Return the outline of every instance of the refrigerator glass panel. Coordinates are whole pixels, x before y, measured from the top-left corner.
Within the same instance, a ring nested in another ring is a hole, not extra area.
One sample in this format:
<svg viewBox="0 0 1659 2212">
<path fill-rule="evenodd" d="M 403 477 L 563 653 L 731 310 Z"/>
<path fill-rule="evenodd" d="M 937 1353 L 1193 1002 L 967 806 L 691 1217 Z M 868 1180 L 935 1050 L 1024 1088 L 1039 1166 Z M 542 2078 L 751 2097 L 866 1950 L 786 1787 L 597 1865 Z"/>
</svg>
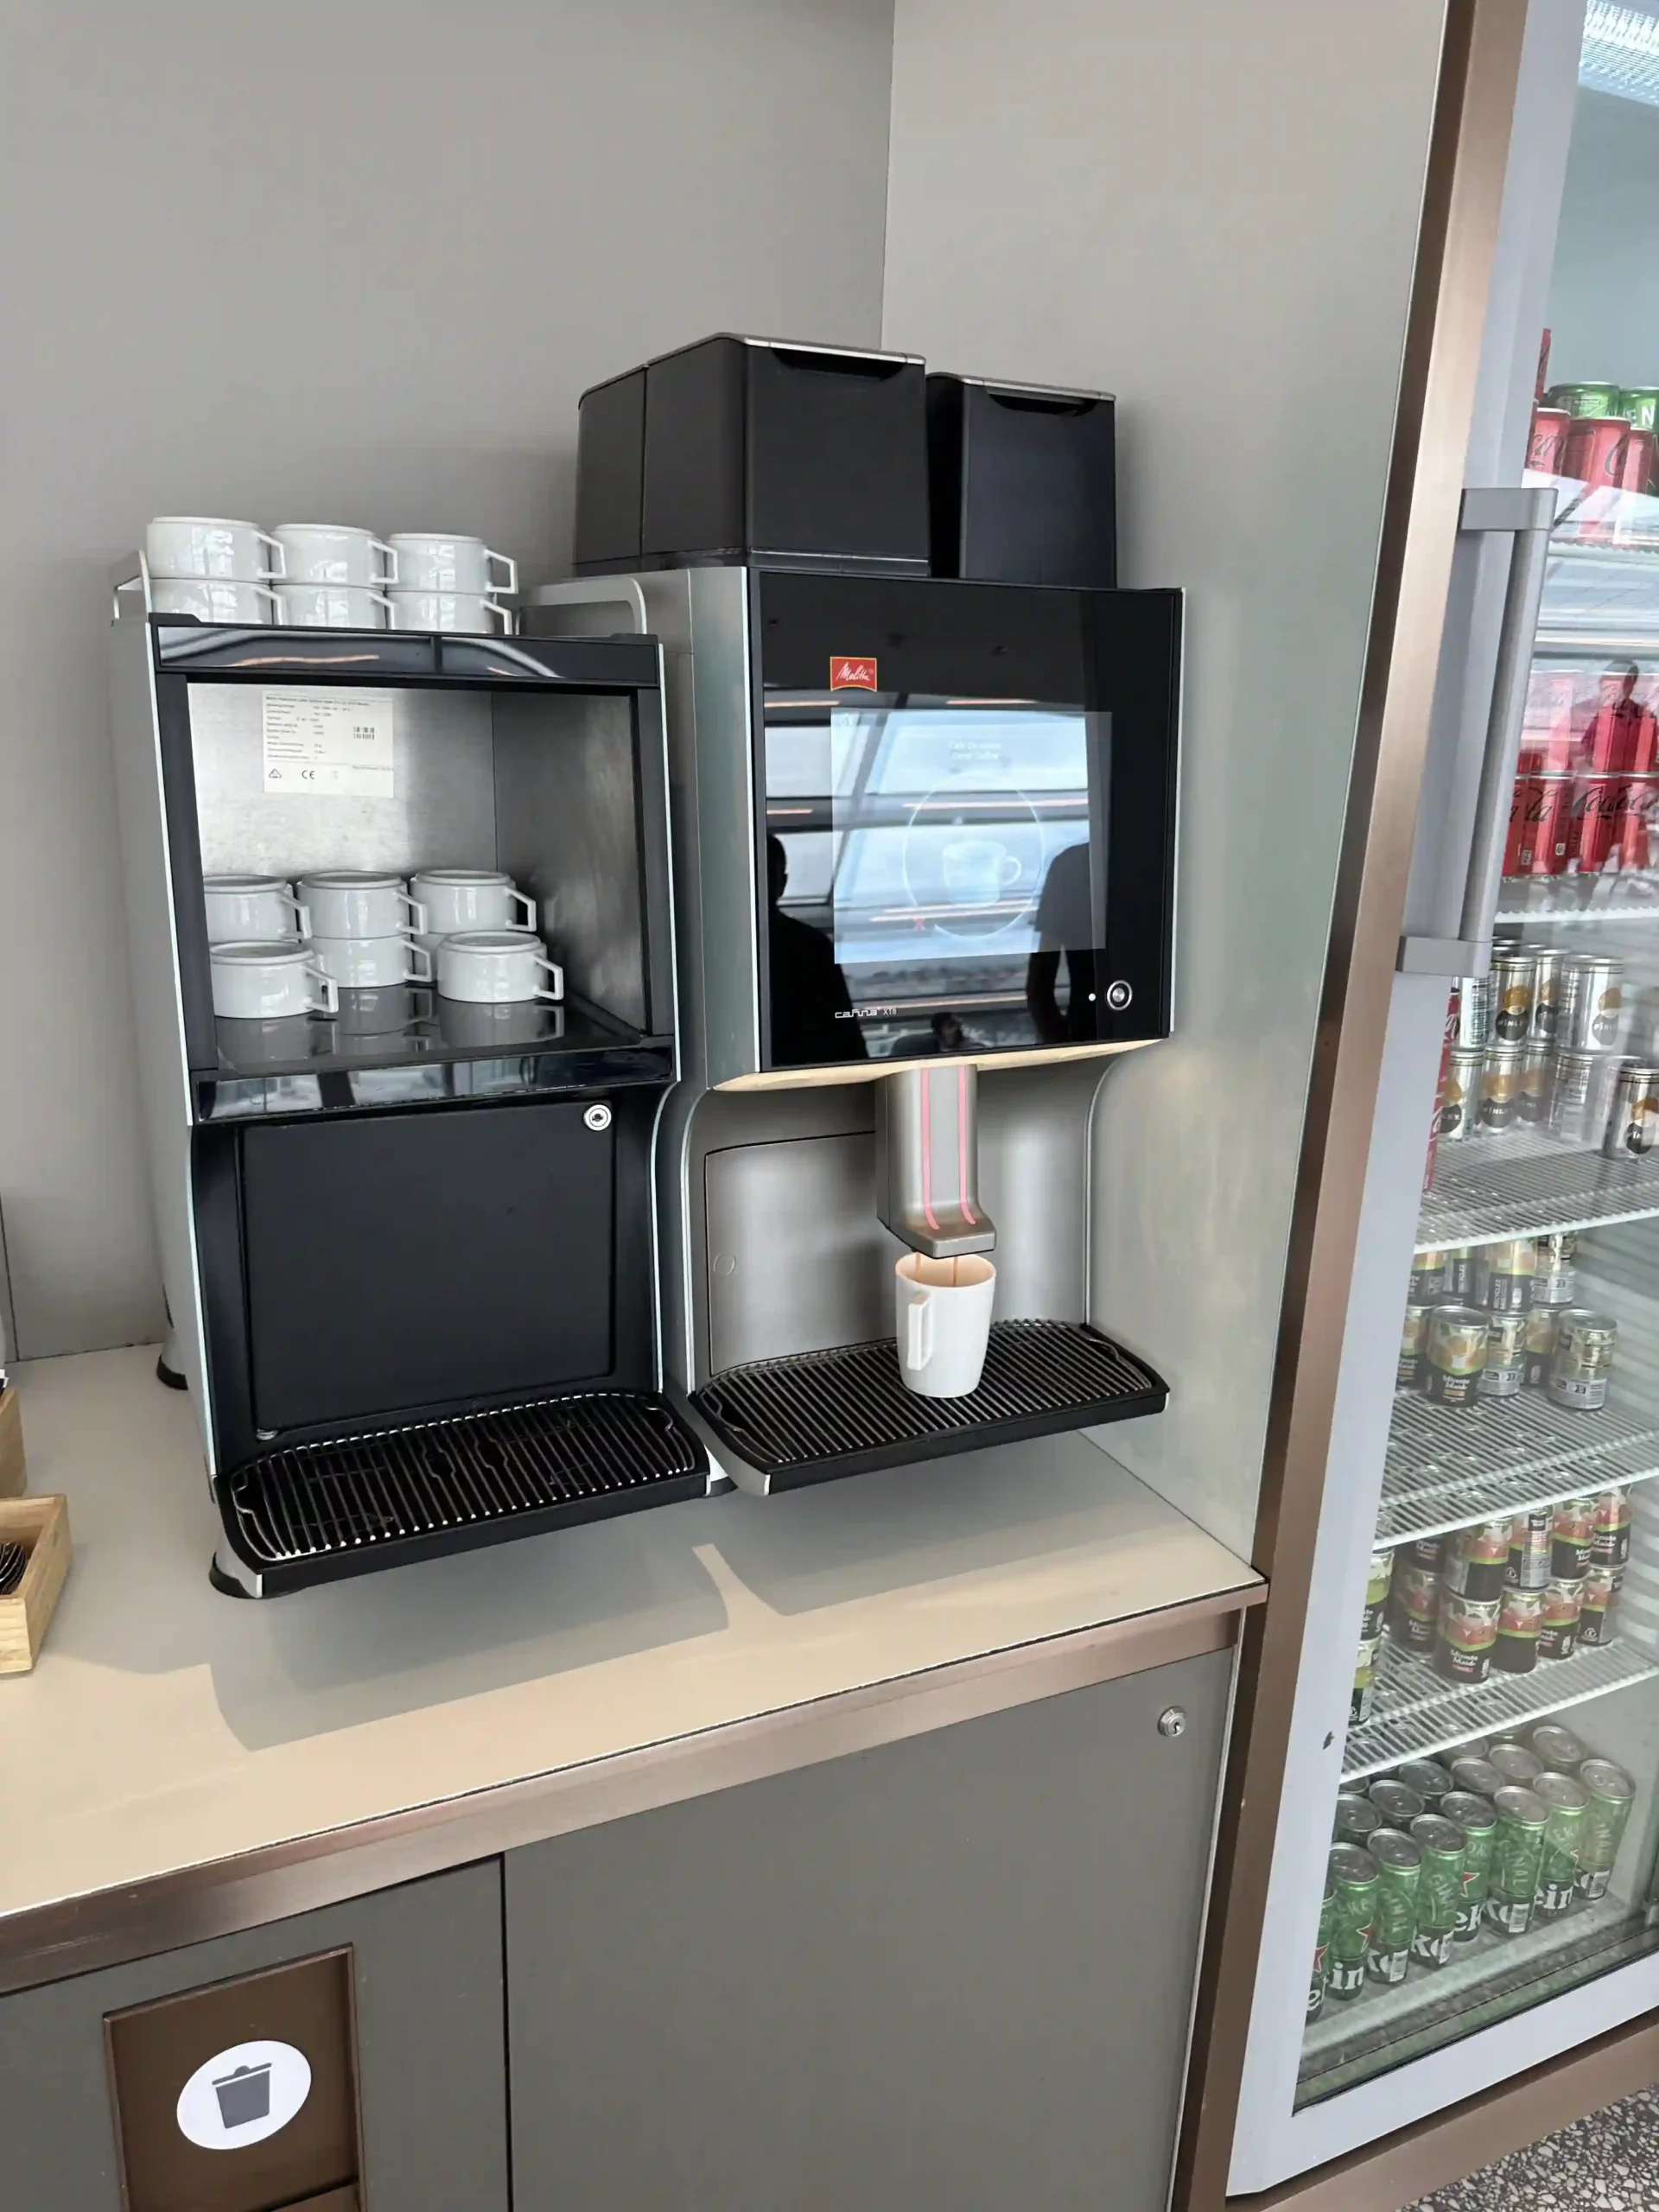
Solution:
<svg viewBox="0 0 1659 2212">
<path fill-rule="evenodd" d="M 1399 1370 L 1369 1586 L 1355 1595 L 1357 1674 L 1296 2101 L 1311 2105 L 1659 1948 L 1659 195 L 1633 184 L 1659 169 L 1659 92 L 1611 98 L 1605 88 L 1611 10 L 1592 10 L 1578 112 L 1527 481 L 1555 483 L 1560 497 L 1534 657 L 1490 976 L 1453 988 L 1402 1332 Z M 1643 268 L 1646 278 L 1611 292 L 1616 270 Z M 1609 191 L 1622 162 L 1631 189 Z"/>
</svg>

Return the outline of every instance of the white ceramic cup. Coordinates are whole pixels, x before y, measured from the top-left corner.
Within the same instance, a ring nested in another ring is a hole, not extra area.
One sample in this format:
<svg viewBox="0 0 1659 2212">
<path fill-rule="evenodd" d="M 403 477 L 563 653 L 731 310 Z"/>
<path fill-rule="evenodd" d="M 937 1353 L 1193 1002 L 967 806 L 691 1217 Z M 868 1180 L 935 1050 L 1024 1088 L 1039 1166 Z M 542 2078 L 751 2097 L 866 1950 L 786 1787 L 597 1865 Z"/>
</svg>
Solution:
<svg viewBox="0 0 1659 2212">
<path fill-rule="evenodd" d="M 319 966 L 345 990 L 378 990 L 405 983 L 430 983 L 434 971 L 431 957 L 410 935 L 402 933 L 380 937 L 343 937 L 314 936 L 309 944 Z"/>
<path fill-rule="evenodd" d="M 421 870 L 409 880 L 410 893 L 427 912 L 427 930 L 440 936 L 459 931 L 495 931 L 520 928 L 534 931 L 537 921 L 537 902 L 517 889 L 510 876 L 501 871 L 434 868 Z"/>
<path fill-rule="evenodd" d="M 291 583 L 380 588 L 397 582 L 398 561 L 394 549 L 365 527 L 321 524 L 283 524 L 272 533 L 285 558 L 285 580 Z"/>
<path fill-rule="evenodd" d="M 241 626 L 270 624 L 275 618 L 278 602 L 275 592 L 262 583 L 213 579 L 151 579 L 151 607 L 156 613 L 188 615 L 204 622 L 236 624 Z"/>
<path fill-rule="evenodd" d="M 402 589 L 486 595 L 500 589 L 512 594 L 518 591 L 518 568 L 512 558 L 491 550 L 480 537 L 443 532 L 435 533 L 394 532 L 389 541 L 397 560 L 397 583 Z M 492 575 L 492 564 L 498 564 L 503 574 Z"/>
<path fill-rule="evenodd" d="M 366 587 L 327 584 L 283 582 L 276 588 L 280 620 L 291 626 L 377 630 L 389 626 L 390 602 L 383 593 Z"/>
<path fill-rule="evenodd" d="M 445 937 L 438 950 L 437 988 L 441 996 L 472 1003 L 505 1003 L 537 999 L 556 1001 L 563 999 L 563 969 L 548 957 L 541 940 L 529 934 L 506 931 L 462 932 Z M 550 988 L 540 983 L 543 972 L 551 978 Z"/>
<path fill-rule="evenodd" d="M 209 947 L 213 1006 L 216 1015 L 241 1020 L 273 1020 L 314 1012 L 333 1013 L 338 1009 L 339 994 L 334 980 L 324 971 L 308 946 L 284 940 L 259 940 L 220 944 Z"/>
<path fill-rule="evenodd" d="M 250 521 L 200 517 L 161 517 L 150 521 L 145 533 L 145 556 L 152 578 L 202 578 L 254 582 L 282 577 L 286 573 L 282 550 L 276 538 Z"/>
<path fill-rule="evenodd" d="M 902 1382 L 912 1392 L 938 1398 L 966 1395 L 978 1386 L 985 1361 L 995 1295 L 995 1270 L 992 1262 L 978 1255 L 937 1260 L 914 1252 L 901 1256 L 895 1267 L 897 1348 Z"/>
<path fill-rule="evenodd" d="M 1020 872 L 1020 860 L 999 840 L 972 837 L 953 841 L 944 848 L 941 864 L 947 895 L 961 903 L 989 904 L 997 901 Z"/>
<path fill-rule="evenodd" d="M 310 915 L 303 902 L 296 898 L 288 880 L 277 877 L 247 874 L 229 874 L 204 877 L 203 887 L 209 942 L 291 939 L 310 935 Z"/>
<path fill-rule="evenodd" d="M 395 630 L 493 634 L 493 625 L 498 619 L 503 633 L 512 632 L 512 611 L 497 601 L 480 594 L 458 593 L 436 589 L 398 589 L 390 593 L 389 626 Z"/>
<path fill-rule="evenodd" d="M 356 870 L 318 871 L 301 878 L 296 887 L 310 914 L 311 933 L 319 938 L 394 938 L 407 931 L 424 931 L 429 926 L 425 912 L 419 901 L 410 897 L 401 878 L 391 873 Z"/>
</svg>

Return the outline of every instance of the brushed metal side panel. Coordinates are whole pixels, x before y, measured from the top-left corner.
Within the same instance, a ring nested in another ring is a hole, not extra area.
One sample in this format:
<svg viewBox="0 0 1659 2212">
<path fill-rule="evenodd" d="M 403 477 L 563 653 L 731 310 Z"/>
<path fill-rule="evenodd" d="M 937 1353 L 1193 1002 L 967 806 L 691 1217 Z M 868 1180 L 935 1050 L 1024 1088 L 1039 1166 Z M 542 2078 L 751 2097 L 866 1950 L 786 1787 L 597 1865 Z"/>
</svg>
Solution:
<svg viewBox="0 0 1659 2212">
<path fill-rule="evenodd" d="M 875 1213 L 874 1141 L 866 1134 L 752 1144 L 713 1154 L 705 1160 L 707 1272 L 710 1364 L 715 1374 L 739 1363 L 870 1340 L 891 1334 L 893 1325 L 892 1282 L 893 1264 L 908 1249 L 883 1225 Z"/>
<path fill-rule="evenodd" d="M 703 995 L 702 1027 L 707 1081 L 711 1084 L 760 1071 L 759 863 L 755 848 L 754 747 L 747 569 L 709 568 L 690 571 L 695 715 L 691 769 L 696 788 L 698 863 L 701 877 Z"/>
<path fill-rule="evenodd" d="M 498 861 L 537 902 L 539 931 L 565 968 L 568 986 L 641 1031 L 647 1027 L 645 961 L 645 907 L 630 699 L 614 695 L 573 696 L 507 694 L 495 700 L 494 779 Z"/>
<path fill-rule="evenodd" d="M 195 683 L 189 693 L 203 873 L 245 871 L 291 876 L 313 869 L 343 868 L 391 869 L 404 874 L 420 866 L 496 867 L 496 826 L 490 702 L 483 694 L 397 690 L 384 693 L 394 704 L 394 795 L 391 797 L 272 798 L 264 786 L 262 690 L 256 685 Z"/>
</svg>

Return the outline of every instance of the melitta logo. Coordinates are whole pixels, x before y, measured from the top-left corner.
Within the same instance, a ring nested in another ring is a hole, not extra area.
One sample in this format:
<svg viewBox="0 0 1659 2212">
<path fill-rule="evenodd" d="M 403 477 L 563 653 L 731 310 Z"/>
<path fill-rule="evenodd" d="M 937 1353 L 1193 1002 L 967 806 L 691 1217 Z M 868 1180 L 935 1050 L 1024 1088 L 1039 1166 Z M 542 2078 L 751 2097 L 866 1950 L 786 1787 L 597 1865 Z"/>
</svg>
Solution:
<svg viewBox="0 0 1659 2212">
<path fill-rule="evenodd" d="M 854 688 L 874 691 L 878 688 L 876 659 L 871 658 L 832 656 L 830 665 L 830 689 L 834 690 Z"/>
</svg>

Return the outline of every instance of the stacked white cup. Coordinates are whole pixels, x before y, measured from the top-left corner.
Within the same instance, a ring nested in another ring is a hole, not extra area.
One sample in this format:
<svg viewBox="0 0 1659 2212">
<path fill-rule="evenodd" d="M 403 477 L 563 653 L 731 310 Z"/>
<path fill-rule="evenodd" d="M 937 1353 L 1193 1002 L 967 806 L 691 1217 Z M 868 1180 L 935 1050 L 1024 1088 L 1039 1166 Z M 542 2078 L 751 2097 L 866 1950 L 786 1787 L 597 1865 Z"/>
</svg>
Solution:
<svg viewBox="0 0 1659 2212">
<path fill-rule="evenodd" d="M 512 559 L 489 548 L 481 538 L 449 533 L 393 533 L 389 542 L 396 558 L 396 577 L 389 585 L 392 629 L 488 633 L 498 622 L 503 633 L 512 630 L 512 612 L 493 595 L 498 590 L 512 594 L 518 590 L 518 566 Z M 503 571 L 499 576 L 491 572 L 496 565 Z"/>
<path fill-rule="evenodd" d="M 387 626 L 391 603 L 385 593 L 399 575 L 397 556 L 391 545 L 365 527 L 333 524 L 283 524 L 272 533 L 286 563 L 284 579 L 277 588 L 279 620 L 292 626 L 378 629 Z"/>
<path fill-rule="evenodd" d="M 155 611 L 193 616 L 203 622 L 491 633 L 512 630 L 512 611 L 494 594 L 518 591 L 518 564 L 477 537 L 448 532 L 399 533 L 383 540 L 365 526 L 333 524 L 283 524 L 269 533 L 252 522 L 201 517 L 162 517 L 149 524 L 144 548 Z"/>
<path fill-rule="evenodd" d="M 386 872 L 342 869 L 315 872 L 301 877 L 296 888 L 309 916 L 309 949 L 324 974 L 342 991 L 380 990 L 433 981 L 434 963 L 416 936 L 427 927 L 427 912 L 398 875 Z"/>
<path fill-rule="evenodd" d="M 275 620 L 277 600 L 273 585 L 282 583 L 287 574 L 283 549 L 276 538 L 250 521 L 201 517 L 162 517 L 151 520 L 146 530 L 145 558 L 150 578 L 151 606 L 158 613 L 188 615 L 204 622 L 261 626 Z"/>
<path fill-rule="evenodd" d="M 224 1018 L 268 1021 L 338 1010 L 338 991 L 308 945 L 302 942 L 310 932 L 310 912 L 285 878 L 249 874 L 208 875 L 203 884 L 209 951 L 212 997 L 215 1014 Z"/>
<path fill-rule="evenodd" d="M 563 998 L 563 973 L 536 932 L 537 906 L 503 871 L 433 867 L 411 877 L 410 890 L 427 919 L 419 943 L 434 960 L 440 996 L 471 1004 L 510 1004 L 537 1000 L 557 1001 Z"/>
</svg>

